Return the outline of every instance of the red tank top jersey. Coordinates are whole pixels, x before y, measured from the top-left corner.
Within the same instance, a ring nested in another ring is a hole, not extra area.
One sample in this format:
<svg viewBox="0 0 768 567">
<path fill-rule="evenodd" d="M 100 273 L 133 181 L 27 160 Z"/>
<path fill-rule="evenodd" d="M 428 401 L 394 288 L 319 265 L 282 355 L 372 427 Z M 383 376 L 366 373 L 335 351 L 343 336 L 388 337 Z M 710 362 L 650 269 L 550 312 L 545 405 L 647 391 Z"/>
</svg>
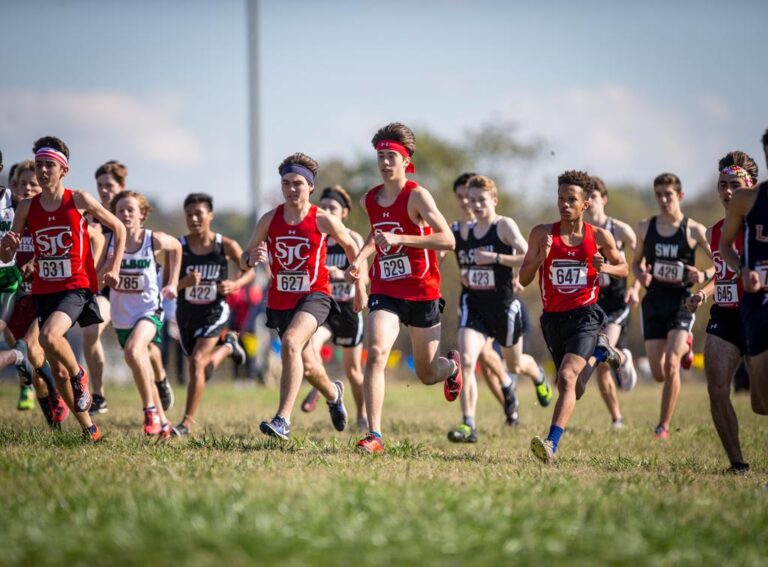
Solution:
<svg viewBox="0 0 768 567">
<path fill-rule="evenodd" d="M 317 226 L 317 206 L 311 205 L 309 211 L 301 222 L 295 225 L 288 224 L 284 218 L 284 205 L 279 205 L 269 225 L 267 244 L 270 268 L 272 275 L 267 304 L 269 308 L 282 310 L 293 309 L 304 296 L 314 292 L 330 295 L 329 273 L 326 264 L 326 235 L 320 232 Z"/>
<path fill-rule="evenodd" d="M 382 249 L 377 246 L 375 257 L 370 268 L 371 294 L 381 294 L 395 298 L 414 301 L 430 301 L 440 298 L 440 274 L 435 250 L 429 250 L 404 246 Z M 372 230 L 400 234 L 425 236 L 433 233 L 431 226 L 420 226 L 412 221 L 408 214 L 407 206 L 409 198 L 414 188 L 419 185 L 409 179 L 391 206 L 383 207 L 377 203 L 376 197 L 383 188 L 381 184 L 368 191 L 365 197 L 365 204 Z"/>
<path fill-rule="evenodd" d="M 47 211 L 42 207 L 39 194 L 33 197 L 27 218 L 27 223 L 33 239 L 36 261 L 36 269 L 32 286 L 32 295 L 55 293 L 75 289 L 88 289 L 97 292 L 97 280 L 87 228 L 88 222 L 76 207 L 72 190 L 65 188 L 60 207 L 53 211 Z"/>
<path fill-rule="evenodd" d="M 599 291 L 599 274 L 592 263 L 592 258 L 598 250 L 594 235 L 592 224 L 584 223 L 584 235 L 581 243 L 576 246 L 569 246 L 562 241 L 559 222 L 553 224 L 552 230 L 553 242 L 546 260 L 539 270 L 539 281 L 544 312 L 562 312 L 572 310 L 596 303 Z"/>
<path fill-rule="evenodd" d="M 713 260 L 716 270 L 715 279 L 714 302 L 721 307 L 730 308 L 738 308 L 743 292 L 743 286 L 741 278 L 737 278 L 736 275 L 721 258 L 719 250 L 719 245 L 724 219 L 722 219 L 713 226 L 711 230 L 711 246 L 713 254 Z M 739 230 L 734 246 L 740 257 L 743 251 L 743 232 Z"/>
</svg>

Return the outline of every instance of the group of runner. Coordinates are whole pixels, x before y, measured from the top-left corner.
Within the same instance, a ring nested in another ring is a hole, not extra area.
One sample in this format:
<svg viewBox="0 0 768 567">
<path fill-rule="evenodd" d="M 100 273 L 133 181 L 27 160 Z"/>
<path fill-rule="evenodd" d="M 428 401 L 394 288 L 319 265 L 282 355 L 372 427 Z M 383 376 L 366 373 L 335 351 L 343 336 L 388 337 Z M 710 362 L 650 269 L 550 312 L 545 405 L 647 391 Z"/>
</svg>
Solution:
<svg viewBox="0 0 768 567">
<path fill-rule="evenodd" d="M 426 385 L 441 384 L 447 401 L 460 400 L 462 423 L 447 433 L 451 442 L 477 442 L 477 367 L 500 402 L 508 425 L 519 423 L 518 378 L 530 377 L 540 406 L 548 406 L 554 394 L 541 366 L 522 349 L 526 312 L 518 293 L 538 276 L 543 308 L 540 326 L 556 367 L 554 381 L 557 393 L 549 435 L 532 439 L 531 452 L 546 463 L 554 459 L 568 422 L 594 371 L 615 429 L 624 425 L 615 389 L 632 389 L 638 377 L 624 340 L 630 308 L 642 299 L 642 330 L 652 375 L 664 385 L 656 438 L 667 439 L 680 389 L 680 368 L 691 366 L 693 314 L 710 296 L 714 296 L 704 356 L 714 422 L 735 472 L 747 470 L 738 441 L 738 424 L 729 396 L 731 379 L 743 356 L 751 377 L 752 408 L 762 415 L 768 411 L 768 246 L 766 182 L 757 186 L 757 164 L 743 152 L 731 152 L 719 162 L 718 192 L 727 216 L 709 230 L 682 213 L 683 190 L 679 177 L 667 172 L 653 180 L 659 213 L 633 227 L 607 215 L 608 193 L 603 181 L 582 171 L 565 171 L 557 180 L 558 221 L 535 226 L 526 241 L 514 219 L 497 214 L 498 188 L 490 177 L 467 172 L 457 178 L 453 189 L 462 215 L 451 227 L 428 191 L 407 177 L 414 170 L 415 136 L 407 126 L 395 122 L 378 130 L 372 140 L 382 181 L 359 201 L 371 224 L 365 240 L 343 224 L 354 204 L 346 190 L 338 185 L 323 189 L 318 206 L 311 203 L 319 164 L 304 153 L 290 155 L 278 166 L 284 203 L 260 217 L 244 252 L 235 241 L 212 231 L 213 198 L 200 192 L 187 196 L 183 206 L 189 233 L 179 239 L 144 227 L 151 210 L 144 195 L 125 189 L 126 167 L 109 161 L 95 172 L 101 203 L 88 194 L 64 188 L 70 151 L 61 140 L 49 136 L 34 143 L 35 160 L 18 165 L 0 203 L 4 234 L 0 243 L 0 313 L 12 349 L 0 355 L 0 365 L 16 365 L 24 382 L 20 408 L 33 388 L 50 425 L 57 426 L 71 410 L 91 440 L 102 435 L 90 416 L 107 410 L 102 379 L 104 357 L 99 338 L 110 318 L 142 399 L 146 435 L 188 435 L 193 428 L 206 380 L 225 357 L 245 358 L 235 333 L 226 332 L 229 314 L 224 297 L 253 280 L 256 263 L 270 272 L 266 324 L 280 336 L 282 365 L 278 411 L 259 425 L 264 434 L 284 439 L 290 435 L 291 416 L 304 377 L 313 388 L 300 407 L 311 412 L 320 396 L 325 397 L 334 429 L 344 431 L 348 421 L 342 380 L 331 381 L 322 363 L 321 346 L 329 340 L 343 348 L 343 364 L 356 404 L 358 428 L 365 434 L 356 446 L 363 452 L 383 453 L 382 419 L 387 361 L 403 324 L 409 332 L 416 377 Z M 175 300 L 182 347 L 189 356 L 190 377 L 184 417 L 175 428 L 164 415 L 174 401 L 157 349 L 163 298 Z M 461 271 L 458 348 L 440 357 L 441 323 L 440 260 L 453 249 Z M 84 328 L 85 352 L 93 388 L 64 335 L 77 322 Z M 696 268 L 695 249 L 701 249 L 715 265 L 701 271 Z M 626 251 L 631 251 L 634 282 L 629 286 Z M 364 368 L 361 359 L 364 326 L 368 353 Z"/>
</svg>

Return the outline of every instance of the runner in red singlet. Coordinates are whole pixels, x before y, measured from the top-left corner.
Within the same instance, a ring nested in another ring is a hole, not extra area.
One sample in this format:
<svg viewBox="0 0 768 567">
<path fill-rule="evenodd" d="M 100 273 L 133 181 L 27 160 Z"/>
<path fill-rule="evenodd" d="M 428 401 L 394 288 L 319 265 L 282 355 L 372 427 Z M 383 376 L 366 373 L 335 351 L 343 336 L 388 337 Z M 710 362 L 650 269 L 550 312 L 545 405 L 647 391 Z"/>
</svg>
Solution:
<svg viewBox="0 0 768 567">
<path fill-rule="evenodd" d="M 77 322 L 84 327 L 102 321 L 95 298 L 98 285 L 87 230 L 86 214 L 92 215 L 114 232 L 115 253 L 111 263 L 105 270 L 104 284 L 116 285 L 125 242 L 125 230 L 120 221 L 88 194 L 64 188 L 63 180 L 69 170 L 69 149 L 59 138 L 45 136 L 34 143 L 36 176 L 42 188 L 42 193 L 19 204 L 12 228 L 0 241 L 0 259 L 7 262 L 12 258 L 20 243 L 20 236 L 28 225 L 35 245 L 36 268 L 31 290 L 40 327 L 40 342 L 53 369 L 59 390 L 81 425 L 87 438 L 97 442 L 101 437 L 101 433 L 88 414 L 91 402 L 87 374 L 79 365 L 70 345 L 63 335 Z"/>
<path fill-rule="evenodd" d="M 598 335 L 605 322 L 605 314 L 597 304 L 600 273 L 618 277 L 627 277 L 628 267 L 616 246 L 613 236 L 606 230 L 584 222 L 583 218 L 594 183 L 588 173 L 568 170 L 558 178 L 558 205 L 561 221 L 551 224 L 538 225 L 532 229 L 529 239 L 529 247 L 519 273 L 520 284 L 528 286 L 538 272 L 544 312 L 541 318 L 542 331 L 557 368 L 556 382 L 558 393 L 549 434 L 545 440 L 534 436 L 530 446 L 536 457 L 548 463 L 553 460 L 561 437 L 574 409 L 577 398 L 577 379 L 587 365 L 592 363 L 594 357 L 599 362 L 607 360 L 616 368 L 623 360 L 623 355 L 610 346 L 605 335 Z"/>
<path fill-rule="evenodd" d="M 267 435 L 287 440 L 290 433 L 290 418 L 304 376 L 326 399 L 335 430 L 343 431 L 347 423 L 347 414 L 343 402 L 343 381 L 331 382 L 311 342 L 312 336 L 339 307 L 331 296 L 329 273 L 326 263 L 326 239 L 331 236 L 341 247 L 351 263 L 360 249 L 340 219 L 311 204 L 308 197 L 314 190 L 318 166 L 316 160 L 298 152 L 285 159 L 278 168 L 281 178 L 281 187 L 285 203 L 270 211 L 260 218 L 241 260 L 241 266 L 250 268 L 258 261 L 268 260 L 272 277 L 267 300 L 267 326 L 276 330 L 281 339 L 282 368 L 278 411 L 273 418 L 260 424 L 260 430 Z M 356 313 L 362 309 L 366 294 L 363 284 L 357 281 L 353 302 Z"/>
<path fill-rule="evenodd" d="M 377 153 L 379 171 L 384 183 L 368 191 L 361 201 L 369 217 L 371 230 L 356 260 L 346 270 L 350 276 L 360 278 L 360 265 L 375 251 L 376 255 L 370 269 L 371 289 L 367 326 L 368 355 L 364 377 L 365 404 L 368 412 L 370 432 L 356 445 L 360 451 L 378 453 L 385 451 L 381 436 L 381 417 L 384 398 L 385 365 L 402 323 L 409 327 L 416 374 L 424 384 L 444 383 L 445 397 L 452 402 L 461 392 L 461 365 L 458 351 L 450 351 L 447 358 L 437 356 L 441 335 L 440 316 L 444 303 L 440 294 L 440 278 L 436 251 L 453 250 L 455 243 L 452 231 L 427 190 L 407 178 L 405 174 L 415 170 L 410 158 L 415 150 L 415 139 L 412 131 L 401 123 L 392 123 L 379 130 L 371 141 Z"/>
<path fill-rule="evenodd" d="M 749 464 L 744 462 L 740 444 L 738 419 L 730 398 L 731 386 L 735 373 L 746 353 L 745 339 L 739 310 L 743 293 L 743 284 L 734 271 L 730 269 L 720 256 L 719 248 L 724 218 L 707 230 L 707 238 L 711 245 L 715 270 L 715 278 L 687 299 L 688 308 L 693 312 L 711 296 L 715 298 L 711 308 L 704 351 L 704 367 L 707 380 L 712 418 L 722 444 L 731 463 L 730 472 L 740 474 L 749 470 Z M 744 152 L 736 151 L 727 154 L 719 162 L 718 196 L 726 212 L 737 190 L 753 190 L 757 186 L 758 168 L 754 160 Z M 734 243 L 735 248 L 739 255 L 743 255 L 743 233 L 739 232 Z"/>
</svg>

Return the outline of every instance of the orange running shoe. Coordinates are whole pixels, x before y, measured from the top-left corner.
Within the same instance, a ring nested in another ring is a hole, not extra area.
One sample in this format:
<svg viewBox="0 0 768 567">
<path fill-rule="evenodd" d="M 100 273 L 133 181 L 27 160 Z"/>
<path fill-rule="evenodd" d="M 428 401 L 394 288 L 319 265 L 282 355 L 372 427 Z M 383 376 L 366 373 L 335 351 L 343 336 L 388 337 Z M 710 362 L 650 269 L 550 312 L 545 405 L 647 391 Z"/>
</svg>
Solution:
<svg viewBox="0 0 768 567">
<path fill-rule="evenodd" d="M 94 442 L 99 442 L 102 438 L 102 434 L 98 426 L 93 422 L 89 428 L 83 430 L 83 436 L 88 440 Z"/>
<path fill-rule="evenodd" d="M 692 365 L 694 356 L 693 345 L 693 334 L 689 332 L 687 340 L 688 350 L 686 354 L 681 358 L 680 365 L 683 369 L 689 370 Z"/>
<path fill-rule="evenodd" d="M 68 415 L 70 410 L 69 409 L 62 397 L 59 393 L 54 391 L 55 392 L 50 393 L 49 397 L 52 413 L 52 420 L 54 425 L 59 426 L 64 422 Z"/>
<path fill-rule="evenodd" d="M 456 365 L 456 370 L 450 377 L 445 380 L 444 385 L 444 393 L 445 397 L 449 402 L 454 401 L 458 398 L 461 392 L 463 384 L 461 368 L 461 361 L 459 352 L 455 350 L 451 350 L 447 355 L 447 359 L 453 361 Z"/>
<path fill-rule="evenodd" d="M 165 423 L 161 425 L 161 430 L 159 435 L 161 440 L 165 440 L 170 438 L 172 433 L 172 427 L 170 421 L 166 421 Z"/>
<path fill-rule="evenodd" d="M 82 366 L 79 366 L 80 370 L 78 376 L 69 378 L 73 390 L 74 398 L 74 407 L 76 412 L 85 412 L 89 411 L 92 401 L 92 399 L 88 387 L 88 374 Z"/>
<path fill-rule="evenodd" d="M 380 437 L 371 433 L 369 433 L 355 445 L 359 452 L 371 454 L 379 454 L 384 453 L 384 446 Z"/>
<path fill-rule="evenodd" d="M 658 439 L 668 439 L 669 437 L 669 430 L 662 426 L 663 425 L 658 425 L 655 430 L 655 438 Z"/>
<path fill-rule="evenodd" d="M 162 431 L 162 427 L 157 410 L 154 407 L 150 409 L 145 409 L 144 429 L 145 435 L 159 435 Z"/>
</svg>

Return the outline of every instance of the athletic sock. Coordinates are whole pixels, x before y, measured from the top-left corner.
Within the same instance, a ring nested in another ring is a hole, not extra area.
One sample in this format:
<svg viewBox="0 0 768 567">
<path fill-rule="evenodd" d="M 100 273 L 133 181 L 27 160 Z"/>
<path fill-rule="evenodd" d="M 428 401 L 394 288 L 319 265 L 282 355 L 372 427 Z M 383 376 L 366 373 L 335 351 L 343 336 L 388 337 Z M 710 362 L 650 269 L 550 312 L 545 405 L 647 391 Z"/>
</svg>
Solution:
<svg viewBox="0 0 768 567">
<path fill-rule="evenodd" d="M 474 430 L 475 428 L 475 417 L 473 416 L 466 416 L 466 414 L 463 418 L 463 423 L 468 426 L 472 429 Z"/>
<path fill-rule="evenodd" d="M 160 380 L 155 382 L 155 384 L 160 384 L 164 383 L 167 379 L 167 376 L 165 376 Z"/>
<path fill-rule="evenodd" d="M 534 386 L 538 386 L 545 382 L 546 377 L 544 373 L 543 368 L 539 367 L 539 374 L 538 378 L 533 379 Z"/>
<path fill-rule="evenodd" d="M 516 374 L 508 372 L 503 374 L 501 380 L 501 387 L 507 390 L 515 384 L 517 383 L 518 376 Z"/>
<path fill-rule="evenodd" d="M 16 349 L 11 349 L 14 354 L 16 359 L 14 365 L 17 366 L 21 364 L 24 360 L 24 356 L 22 352 Z"/>
<path fill-rule="evenodd" d="M 45 383 L 49 391 L 49 395 L 57 392 L 57 390 L 50 365 L 46 360 L 40 368 L 36 369 L 37 373 Z"/>
<path fill-rule="evenodd" d="M 555 425 L 551 425 L 547 439 L 551 441 L 553 446 L 553 453 L 557 451 L 558 446 L 560 439 L 564 433 L 564 429 L 560 427 Z"/>
<path fill-rule="evenodd" d="M 381 440 L 382 439 L 382 435 L 378 432 L 372 430 L 368 433 L 376 437 Z"/>
<path fill-rule="evenodd" d="M 147 406 L 144 411 L 148 411 L 157 412 L 157 409 L 155 405 L 154 404 L 150 404 L 152 405 Z"/>
<path fill-rule="evenodd" d="M 82 368 L 79 368 L 78 372 L 75 376 L 71 376 L 70 379 L 71 380 L 78 380 L 83 377 L 83 372 L 84 372 Z"/>
</svg>

